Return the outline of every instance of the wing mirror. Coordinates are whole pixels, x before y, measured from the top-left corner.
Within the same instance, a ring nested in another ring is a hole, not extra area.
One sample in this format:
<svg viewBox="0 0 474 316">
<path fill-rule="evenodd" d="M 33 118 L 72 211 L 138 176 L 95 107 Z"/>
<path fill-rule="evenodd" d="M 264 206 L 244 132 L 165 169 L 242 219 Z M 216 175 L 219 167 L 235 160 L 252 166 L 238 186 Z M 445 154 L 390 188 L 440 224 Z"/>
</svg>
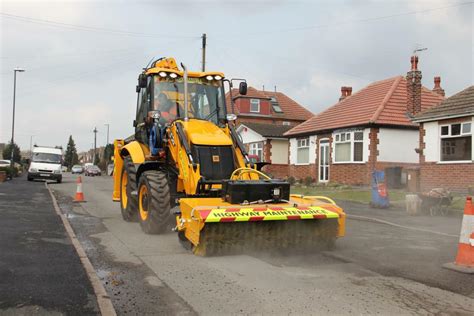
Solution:
<svg viewBox="0 0 474 316">
<path fill-rule="evenodd" d="M 147 75 L 143 73 L 139 75 L 138 80 L 138 87 L 141 88 L 146 88 L 147 84 Z"/>
<path fill-rule="evenodd" d="M 239 94 L 242 95 L 246 95 L 247 93 L 247 83 L 245 82 L 240 82 L 239 87 Z"/>
</svg>

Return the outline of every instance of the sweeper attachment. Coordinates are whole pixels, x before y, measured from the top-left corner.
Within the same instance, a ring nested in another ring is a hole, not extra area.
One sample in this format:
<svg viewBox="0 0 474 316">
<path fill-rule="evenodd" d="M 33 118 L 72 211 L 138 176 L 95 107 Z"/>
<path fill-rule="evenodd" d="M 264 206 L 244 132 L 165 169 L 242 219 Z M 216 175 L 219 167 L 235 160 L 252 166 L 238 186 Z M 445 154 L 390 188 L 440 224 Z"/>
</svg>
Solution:
<svg viewBox="0 0 474 316">
<path fill-rule="evenodd" d="M 198 255 L 215 255 L 280 250 L 284 251 L 309 252 L 332 247 L 336 238 L 344 235 L 345 213 L 331 200 L 324 197 L 291 195 L 289 182 L 270 178 L 262 172 L 250 161 L 246 149 L 234 127 L 235 115 L 226 113 L 224 82 L 228 84 L 232 93 L 232 80 L 226 80 L 221 72 L 188 72 L 183 64 L 180 70 L 172 57 L 155 61 L 140 74 L 137 88 L 138 96 L 135 135 L 124 140 L 115 140 L 113 201 L 119 201 L 124 220 L 131 221 L 138 220 L 144 232 L 152 234 L 168 232 L 172 229 L 176 231 L 182 244 Z M 239 93 L 245 96 L 247 88 L 245 81 L 239 84 Z"/>
</svg>

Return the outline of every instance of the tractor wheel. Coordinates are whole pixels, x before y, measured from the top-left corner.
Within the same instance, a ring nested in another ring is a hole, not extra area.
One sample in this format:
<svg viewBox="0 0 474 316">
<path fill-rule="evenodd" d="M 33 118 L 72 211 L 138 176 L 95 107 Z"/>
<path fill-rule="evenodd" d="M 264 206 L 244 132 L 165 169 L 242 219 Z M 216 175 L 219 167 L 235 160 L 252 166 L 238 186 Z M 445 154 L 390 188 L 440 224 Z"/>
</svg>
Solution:
<svg viewBox="0 0 474 316">
<path fill-rule="evenodd" d="M 170 213 L 171 205 L 170 190 L 166 173 L 158 171 L 146 171 L 141 175 L 138 187 L 139 222 L 143 231 L 148 234 L 157 234 L 171 231 L 173 220 L 173 216 L 171 212 Z"/>
<path fill-rule="evenodd" d="M 136 191 L 136 174 L 135 167 L 133 163 L 129 157 L 125 157 L 124 160 L 120 183 L 120 200 L 121 212 L 122 216 L 125 221 L 136 221 L 138 206 L 137 208 L 138 201 L 137 196 L 132 194 L 133 191 Z"/>
</svg>

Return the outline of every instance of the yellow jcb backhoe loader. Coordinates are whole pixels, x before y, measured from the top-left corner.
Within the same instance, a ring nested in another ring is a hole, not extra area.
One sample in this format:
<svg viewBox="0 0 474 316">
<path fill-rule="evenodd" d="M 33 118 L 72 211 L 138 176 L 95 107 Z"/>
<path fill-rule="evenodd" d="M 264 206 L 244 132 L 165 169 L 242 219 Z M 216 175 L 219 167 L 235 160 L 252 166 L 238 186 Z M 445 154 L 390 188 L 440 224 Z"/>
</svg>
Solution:
<svg viewBox="0 0 474 316">
<path fill-rule="evenodd" d="M 123 219 L 127 221 L 138 220 L 144 233 L 155 234 L 175 230 L 182 244 L 198 255 L 213 255 L 271 250 L 296 251 L 311 251 L 332 246 L 336 238 L 345 235 L 345 212 L 327 197 L 290 195 L 290 184 L 282 180 L 269 178 L 250 161 L 245 147 L 235 129 L 235 114 L 226 112 L 224 82 L 232 93 L 233 80 L 225 79 L 221 72 L 189 72 L 182 63 L 180 69 L 173 58 L 161 58 L 151 63 L 138 77 L 136 118 L 134 122 L 135 135 L 123 140 L 115 140 L 113 200 L 120 203 Z M 246 96 L 247 84 L 240 79 L 239 93 Z"/>
</svg>

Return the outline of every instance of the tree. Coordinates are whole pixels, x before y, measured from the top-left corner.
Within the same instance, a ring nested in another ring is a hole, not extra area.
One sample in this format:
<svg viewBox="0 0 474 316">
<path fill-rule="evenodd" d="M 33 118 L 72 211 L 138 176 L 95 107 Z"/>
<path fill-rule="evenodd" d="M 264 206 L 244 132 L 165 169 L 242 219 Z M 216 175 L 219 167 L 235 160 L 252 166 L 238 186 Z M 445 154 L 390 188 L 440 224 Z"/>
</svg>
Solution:
<svg viewBox="0 0 474 316">
<path fill-rule="evenodd" d="M 15 143 L 13 143 L 13 161 L 17 163 L 20 163 L 21 161 L 21 157 L 20 150 L 19 146 Z M 12 160 L 12 144 L 11 142 L 7 145 L 6 145 L 3 151 L 3 155 L 4 159 Z"/>
<path fill-rule="evenodd" d="M 95 157 L 94 161 L 94 165 L 99 165 L 100 161 L 99 154 L 96 154 Z"/>
<path fill-rule="evenodd" d="M 114 155 L 114 145 L 112 144 L 108 144 L 105 146 L 104 153 L 104 157 L 103 157 L 105 162 L 107 163 L 111 161 L 111 157 Z"/>
<path fill-rule="evenodd" d="M 67 146 L 64 162 L 67 167 L 70 171 L 73 165 L 77 164 L 79 160 L 78 157 L 77 151 L 74 140 L 73 141 L 72 135 L 70 135 Z"/>
</svg>

